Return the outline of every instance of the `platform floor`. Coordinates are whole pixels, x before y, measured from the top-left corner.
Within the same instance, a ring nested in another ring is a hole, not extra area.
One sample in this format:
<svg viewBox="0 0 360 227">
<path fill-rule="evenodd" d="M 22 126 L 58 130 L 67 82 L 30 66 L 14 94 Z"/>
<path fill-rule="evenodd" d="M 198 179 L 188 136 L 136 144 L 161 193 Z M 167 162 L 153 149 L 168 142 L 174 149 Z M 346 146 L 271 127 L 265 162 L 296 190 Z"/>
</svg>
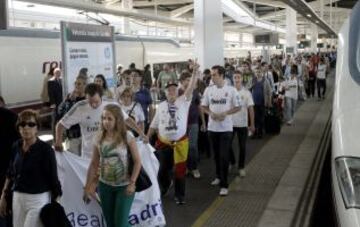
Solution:
<svg viewBox="0 0 360 227">
<path fill-rule="evenodd" d="M 192 226 L 196 227 L 201 226 L 218 226 L 227 227 L 242 226 L 246 227 L 257 226 L 262 215 L 280 180 L 297 150 L 307 134 L 308 130 L 313 123 L 313 121 L 323 105 L 332 101 L 332 87 L 333 77 L 328 82 L 328 94 L 326 99 L 320 102 L 316 97 L 299 104 L 295 117 L 294 125 L 290 126 L 284 125 L 279 135 L 272 136 L 266 135 L 262 140 L 248 140 L 248 153 L 246 170 L 247 174 L 245 178 L 239 178 L 234 170 L 231 174 L 231 181 L 229 195 L 226 197 L 218 197 L 219 188 L 209 185 L 215 175 L 215 168 L 213 159 L 202 158 L 199 167 L 201 174 L 201 179 L 193 179 L 190 175 L 187 179 L 186 192 L 186 204 L 182 206 L 175 205 L 173 191 L 163 199 L 163 206 L 167 221 L 167 226 L 176 227 Z M 285 193 L 299 193 L 300 188 L 292 187 Z M 278 204 L 280 209 L 283 204 Z M 285 204 L 291 206 L 296 204 Z M 292 180 L 296 181 L 296 177 Z"/>
</svg>

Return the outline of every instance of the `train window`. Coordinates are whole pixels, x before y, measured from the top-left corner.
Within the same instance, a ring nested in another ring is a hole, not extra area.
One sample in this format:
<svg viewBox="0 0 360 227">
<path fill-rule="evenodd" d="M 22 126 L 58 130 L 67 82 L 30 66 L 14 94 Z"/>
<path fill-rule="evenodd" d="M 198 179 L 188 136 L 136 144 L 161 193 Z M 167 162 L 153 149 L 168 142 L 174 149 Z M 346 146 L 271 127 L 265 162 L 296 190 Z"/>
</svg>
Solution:
<svg viewBox="0 0 360 227">
<path fill-rule="evenodd" d="M 358 22 L 360 14 L 360 4 L 356 4 L 352 11 L 350 19 L 349 38 L 349 42 L 348 46 L 349 54 L 348 58 L 349 60 L 349 67 L 350 73 L 353 79 L 359 84 L 360 84 L 360 35 L 360 28 Z"/>
<path fill-rule="evenodd" d="M 335 169 L 340 189 L 346 208 L 360 208 L 360 158 L 347 157 L 343 157 L 335 160 Z"/>
</svg>

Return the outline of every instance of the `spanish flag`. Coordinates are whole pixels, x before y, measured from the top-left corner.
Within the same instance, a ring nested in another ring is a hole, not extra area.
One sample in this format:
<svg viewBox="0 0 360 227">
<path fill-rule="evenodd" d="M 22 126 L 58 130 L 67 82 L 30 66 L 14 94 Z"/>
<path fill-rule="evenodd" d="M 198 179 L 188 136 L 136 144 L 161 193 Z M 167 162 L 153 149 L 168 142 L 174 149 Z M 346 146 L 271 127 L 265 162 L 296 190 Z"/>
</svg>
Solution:
<svg viewBox="0 0 360 227">
<path fill-rule="evenodd" d="M 186 173 L 186 163 L 188 155 L 189 145 L 189 140 L 187 136 L 182 137 L 181 139 L 175 142 L 173 142 L 169 141 L 162 137 L 158 136 L 155 147 L 160 150 L 166 148 L 166 147 L 170 147 L 172 148 L 174 153 L 173 158 L 174 156 L 175 174 L 175 178 L 184 178 Z"/>
</svg>

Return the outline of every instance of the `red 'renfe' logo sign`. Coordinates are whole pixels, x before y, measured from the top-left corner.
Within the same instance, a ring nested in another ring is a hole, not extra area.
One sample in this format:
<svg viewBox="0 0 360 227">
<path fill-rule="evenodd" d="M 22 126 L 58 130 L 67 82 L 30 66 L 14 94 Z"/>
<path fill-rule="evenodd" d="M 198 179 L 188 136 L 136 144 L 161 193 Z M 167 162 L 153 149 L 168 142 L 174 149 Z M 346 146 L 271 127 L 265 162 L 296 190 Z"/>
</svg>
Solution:
<svg viewBox="0 0 360 227">
<path fill-rule="evenodd" d="M 51 69 L 56 68 L 60 68 L 61 70 L 62 66 L 62 62 L 60 61 L 45 61 L 47 62 L 43 62 L 42 69 L 42 73 L 44 74 L 49 72 L 50 70 Z"/>
</svg>

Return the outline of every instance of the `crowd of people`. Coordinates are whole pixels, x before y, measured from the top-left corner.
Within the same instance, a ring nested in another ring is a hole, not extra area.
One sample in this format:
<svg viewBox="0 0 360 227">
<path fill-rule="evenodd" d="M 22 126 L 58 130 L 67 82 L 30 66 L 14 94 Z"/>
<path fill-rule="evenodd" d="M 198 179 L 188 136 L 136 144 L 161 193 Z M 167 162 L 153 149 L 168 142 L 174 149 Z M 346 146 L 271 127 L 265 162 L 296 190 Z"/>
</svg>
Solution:
<svg viewBox="0 0 360 227">
<path fill-rule="evenodd" d="M 219 196 L 228 196 L 228 177 L 230 165 L 237 168 L 239 177 L 246 177 L 246 150 L 247 138 L 262 139 L 264 132 L 279 133 L 281 122 L 293 126 L 297 100 L 304 101 L 315 97 L 315 84 L 319 101 L 324 99 L 326 90 L 326 78 L 331 66 L 336 59 L 335 53 L 327 54 L 301 54 L 294 56 L 272 56 L 268 62 L 261 57 L 252 58 L 250 54 L 246 59 L 225 59 L 225 66 L 217 65 L 199 72 L 200 67 L 196 61 L 188 60 L 187 69 L 178 72 L 168 64 L 164 64 L 162 69 L 153 81 L 149 64 L 141 71 L 132 63 L 127 70 L 120 64 L 117 68 L 117 87 L 113 89 L 108 87 L 104 75 L 98 75 L 90 82 L 86 70 L 81 70 L 74 83 L 74 90 L 62 97 L 61 68 L 52 69 L 44 80 L 44 87 L 41 96 L 45 104 L 53 110 L 52 127 L 54 138 L 54 148 L 38 139 L 39 123 L 38 114 L 32 110 L 25 110 L 17 116 L 2 106 L 0 112 L 9 119 L 7 128 L 12 130 L 1 131 L 0 139 L 6 138 L 5 142 L 0 143 L 7 156 L 1 159 L 1 190 L 0 213 L 4 218 L 8 214 L 12 204 L 16 204 L 12 209 L 14 226 L 41 226 L 39 216 L 42 207 L 62 194 L 56 168 L 55 152 L 66 150 L 91 161 L 89 167 L 84 193 L 84 202 L 94 197 L 97 189 L 100 195 L 102 209 L 108 226 L 128 226 L 128 217 L 136 189 L 135 184 L 141 168 L 141 158 L 137 149 L 136 138 L 155 147 L 160 166 L 158 180 L 162 196 L 166 196 L 174 181 L 175 199 L 178 205 L 185 204 L 186 186 L 185 182 L 187 173 L 197 179 L 201 177 L 199 167 L 200 151 L 211 152 L 214 158 L 214 180 L 208 184 L 219 186 Z M 231 146 L 236 136 L 238 143 L 237 151 Z M 8 200 L 9 193 L 14 197 Z"/>
</svg>

